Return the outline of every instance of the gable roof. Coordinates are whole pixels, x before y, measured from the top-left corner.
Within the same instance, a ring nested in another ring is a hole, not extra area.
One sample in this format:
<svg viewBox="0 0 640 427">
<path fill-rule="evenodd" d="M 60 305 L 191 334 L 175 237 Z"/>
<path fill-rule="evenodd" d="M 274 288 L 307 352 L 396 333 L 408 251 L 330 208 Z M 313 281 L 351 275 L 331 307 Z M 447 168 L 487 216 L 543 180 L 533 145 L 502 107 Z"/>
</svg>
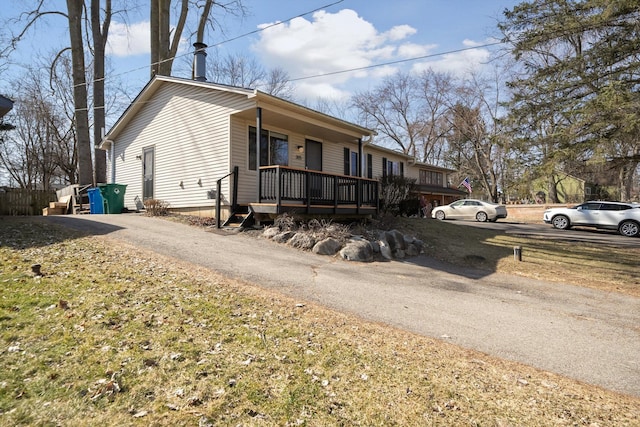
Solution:
<svg viewBox="0 0 640 427">
<path fill-rule="evenodd" d="M 287 100 L 256 90 L 188 79 L 156 75 L 149 81 L 106 134 L 100 143 L 99 148 L 108 149 L 112 142 L 131 120 L 164 84 L 181 84 L 199 88 L 203 91 L 221 91 L 243 96 L 254 101 L 254 105 L 251 110 L 257 107 L 262 107 L 266 109 L 275 109 L 283 111 L 288 111 L 300 117 L 304 117 L 311 121 L 324 124 L 329 127 L 340 128 L 359 136 L 370 137 L 377 133 L 374 131 L 346 121 L 311 109 Z M 251 114 L 255 116 L 252 110 Z"/>
</svg>

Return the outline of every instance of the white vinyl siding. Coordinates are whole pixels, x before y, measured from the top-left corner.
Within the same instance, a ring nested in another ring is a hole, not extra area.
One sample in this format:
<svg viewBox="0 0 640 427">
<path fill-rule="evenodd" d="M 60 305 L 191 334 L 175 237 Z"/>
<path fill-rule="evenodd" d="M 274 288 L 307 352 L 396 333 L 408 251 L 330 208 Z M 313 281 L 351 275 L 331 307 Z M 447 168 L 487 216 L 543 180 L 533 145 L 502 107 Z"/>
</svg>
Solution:
<svg viewBox="0 0 640 427">
<path fill-rule="evenodd" d="M 166 83 L 160 87 L 147 104 L 140 110 L 116 139 L 116 183 L 128 184 L 125 196 L 125 206 L 134 210 L 136 197 L 142 200 L 142 161 L 135 157 L 142 155 L 143 148 L 153 146 L 155 150 L 155 179 L 154 198 L 170 202 L 171 208 L 194 207 L 211 207 L 215 205 L 215 199 L 210 198 L 216 188 L 216 180 L 231 172 L 229 154 L 230 132 L 230 114 L 251 104 L 245 96 L 227 92 L 205 91 L 197 87 L 172 83 Z M 222 196 L 227 203 L 231 200 L 230 183 L 228 179 L 223 181 Z"/>
<path fill-rule="evenodd" d="M 372 173 L 373 179 L 380 179 L 383 175 L 383 168 L 382 170 L 383 163 L 382 159 L 384 158 L 395 163 L 403 163 L 404 176 L 408 176 L 408 171 L 414 168 L 408 166 L 407 158 L 399 154 L 395 154 L 389 151 L 377 150 L 372 146 L 367 146 L 365 149 L 365 154 L 372 154 Z M 366 168 L 363 173 L 366 177 Z"/>
<path fill-rule="evenodd" d="M 232 137 L 232 155 L 231 162 L 233 166 L 239 166 L 239 177 L 238 200 L 238 204 L 246 204 L 256 202 L 258 197 L 257 190 L 257 171 L 249 169 L 249 161 L 248 157 L 249 149 L 249 127 L 256 127 L 256 122 L 239 119 L 232 117 L 231 121 Z M 269 126 L 268 122 L 262 125 L 264 129 L 281 134 L 287 135 L 288 139 L 289 153 L 289 167 L 305 169 L 305 153 L 298 153 L 297 146 L 304 146 L 306 136 L 276 127 Z"/>
</svg>

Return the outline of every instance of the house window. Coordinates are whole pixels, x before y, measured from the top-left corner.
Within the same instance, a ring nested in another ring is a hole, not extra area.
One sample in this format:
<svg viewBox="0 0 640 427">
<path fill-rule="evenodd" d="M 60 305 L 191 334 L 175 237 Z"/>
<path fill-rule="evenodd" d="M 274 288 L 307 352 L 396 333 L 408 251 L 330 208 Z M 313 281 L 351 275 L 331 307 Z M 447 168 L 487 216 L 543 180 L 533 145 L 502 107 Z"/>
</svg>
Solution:
<svg viewBox="0 0 640 427">
<path fill-rule="evenodd" d="M 343 153 L 344 175 L 358 176 L 358 152 L 353 152 L 348 148 L 344 148 Z"/>
<path fill-rule="evenodd" d="M 351 152 L 351 176 L 358 176 L 358 154 L 355 152 Z"/>
<path fill-rule="evenodd" d="M 384 158 L 382 159 L 383 165 L 383 176 L 404 176 L 404 164 L 401 162 L 395 162 Z"/>
<path fill-rule="evenodd" d="M 260 166 L 279 165 L 288 166 L 288 136 L 286 135 L 262 129 L 260 141 Z M 249 170 L 256 170 L 256 139 L 257 129 L 250 125 L 249 130 Z"/>
<path fill-rule="evenodd" d="M 443 174 L 439 172 L 424 170 L 419 170 L 419 184 L 430 185 L 443 186 Z"/>
</svg>

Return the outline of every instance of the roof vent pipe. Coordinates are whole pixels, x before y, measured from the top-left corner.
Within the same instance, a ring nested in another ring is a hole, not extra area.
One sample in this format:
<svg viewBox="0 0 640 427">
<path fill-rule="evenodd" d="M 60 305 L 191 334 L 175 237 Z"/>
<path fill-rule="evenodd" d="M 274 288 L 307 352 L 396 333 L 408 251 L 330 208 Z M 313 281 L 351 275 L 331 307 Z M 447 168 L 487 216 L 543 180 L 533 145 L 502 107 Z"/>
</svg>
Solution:
<svg viewBox="0 0 640 427">
<path fill-rule="evenodd" d="M 193 72 L 192 79 L 198 81 L 206 81 L 206 58 L 207 54 L 205 49 L 208 47 L 205 43 L 197 42 L 193 44 L 195 50 L 194 54 L 193 67 Z"/>
</svg>

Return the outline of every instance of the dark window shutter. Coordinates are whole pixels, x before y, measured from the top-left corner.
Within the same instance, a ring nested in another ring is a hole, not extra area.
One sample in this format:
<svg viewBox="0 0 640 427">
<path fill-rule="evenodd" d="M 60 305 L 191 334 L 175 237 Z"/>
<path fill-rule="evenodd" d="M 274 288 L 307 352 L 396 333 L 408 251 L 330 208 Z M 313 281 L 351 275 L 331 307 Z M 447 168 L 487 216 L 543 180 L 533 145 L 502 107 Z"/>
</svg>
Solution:
<svg viewBox="0 0 640 427">
<path fill-rule="evenodd" d="M 400 176 L 404 176 L 404 163 L 402 162 L 400 162 Z"/>
<path fill-rule="evenodd" d="M 371 154 L 367 154 L 367 178 L 372 179 L 373 177 L 373 167 L 372 162 L 373 162 Z"/>
<path fill-rule="evenodd" d="M 350 173 L 350 149 L 348 148 L 344 148 L 344 175 L 349 175 Z"/>
<path fill-rule="evenodd" d="M 382 159 L 382 174 L 383 178 L 387 176 L 387 160 L 384 156 Z"/>
</svg>

